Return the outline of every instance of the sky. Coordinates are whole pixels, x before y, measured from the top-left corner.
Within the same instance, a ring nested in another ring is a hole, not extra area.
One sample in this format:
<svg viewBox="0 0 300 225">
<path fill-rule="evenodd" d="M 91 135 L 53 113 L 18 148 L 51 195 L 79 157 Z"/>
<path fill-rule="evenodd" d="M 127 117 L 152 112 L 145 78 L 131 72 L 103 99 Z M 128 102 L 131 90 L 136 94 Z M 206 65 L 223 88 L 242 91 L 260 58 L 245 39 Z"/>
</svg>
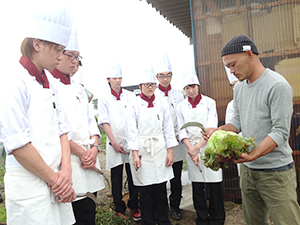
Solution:
<svg viewBox="0 0 300 225">
<path fill-rule="evenodd" d="M 74 79 L 83 82 L 86 88 L 93 92 L 95 96 L 99 96 L 104 91 L 108 89 L 105 71 L 111 60 L 120 59 L 123 71 L 123 81 L 122 86 L 136 85 L 141 72 L 142 65 L 150 61 L 163 52 L 167 52 L 173 71 L 172 86 L 180 90 L 181 78 L 185 65 L 193 63 L 192 54 L 192 47 L 189 43 L 189 38 L 185 36 L 182 32 L 161 16 L 156 10 L 144 0 L 116 0 L 112 1 L 102 0 L 92 0 L 78 1 L 76 0 L 71 2 L 75 4 L 75 23 L 77 27 L 78 39 L 83 66 L 79 70 L 74 76 Z M 2 29 L 7 32 L 1 32 L 2 54 L 0 54 L 0 63 L 6 63 L 14 60 L 18 60 L 20 56 L 19 48 L 23 37 L 20 37 L 20 32 L 14 28 L 22 19 L 21 14 L 26 12 L 25 7 L 34 7 L 26 1 L 18 0 L 16 1 L 7 1 L 0 9 L 0 20 Z M 50 3 L 45 0 L 40 0 L 39 3 L 45 2 Z"/>
</svg>

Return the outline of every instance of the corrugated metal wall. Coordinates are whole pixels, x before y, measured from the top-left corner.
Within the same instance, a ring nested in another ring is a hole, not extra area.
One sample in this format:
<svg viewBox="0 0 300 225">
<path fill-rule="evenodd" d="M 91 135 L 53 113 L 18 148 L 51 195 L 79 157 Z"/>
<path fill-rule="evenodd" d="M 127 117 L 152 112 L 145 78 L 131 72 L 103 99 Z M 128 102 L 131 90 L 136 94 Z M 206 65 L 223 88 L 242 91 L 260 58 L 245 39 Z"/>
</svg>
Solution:
<svg viewBox="0 0 300 225">
<path fill-rule="evenodd" d="M 294 115 L 292 119 L 292 126 L 291 130 L 290 143 L 294 151 L 293 155 L 296 163 L 298 184 L 298 201 L 300 194 L 299 190 L 300 182 L 300 134 L 297 136 L 297 129 L 300 125 L 300 0 L 283 0 L 279 1 L 271 0 L 192 0 L 193 35 L 196 65 L 201 85 L 201 92 L 211 97 L 216 100 L 219 119 L 219 125 L 224 124 L 226 106 L 233 96 L 220 55 L 220 52 L 225 43 L 234 36 L 240 34 L 246 34 L 254 41 L 258 48 L 260 54 L 259 56 L 264 66 L 272 69 L 282 74 L 289 82 L 293 88 L 294 94 Z M 232 164 L 229 170 L 224 170 L 224 192 L 225 200 L 239 201 L 240 193 L 236 166 Z"/>
</svg>

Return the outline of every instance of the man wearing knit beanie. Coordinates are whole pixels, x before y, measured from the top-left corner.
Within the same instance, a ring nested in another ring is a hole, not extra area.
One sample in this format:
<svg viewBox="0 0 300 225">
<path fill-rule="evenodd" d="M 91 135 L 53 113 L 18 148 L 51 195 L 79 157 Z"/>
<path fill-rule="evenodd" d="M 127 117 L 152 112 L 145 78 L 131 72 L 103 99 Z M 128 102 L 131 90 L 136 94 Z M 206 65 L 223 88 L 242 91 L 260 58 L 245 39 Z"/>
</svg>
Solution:
<svg viewBox="0 0 300 225">
<path fill-rule="evenodd" d="M 299 224 L 300 218 L 300 208 L 297 202 L 296 184 L 296 174 L 292 154 L 292 150 L 288 143 L 291 123 L 291 118 L 293 111 L 293 92 L 291 87 L 284 77 L 276 72 L 264 67 L 259 59 L 257 47 L 251 39 L 245 35 L 239 35 L 234 37 L 226 43 L 221 52 L 221 56 L 224 64 L 239 81 L 235 86 L 234 91 L 234 115 L 229 123 L 218 128 L 227 131 L 232 131 L 238 133 L 242 131 L 244 137 L 250 138 L 251 135 L 256 139 L 256 147 L 252 147 L 249 154 L 243 153 L 239 159 L 232 162 L 241 164 L 240 182 L 242 194 L 242 202 L 245 221 L 247 225 L 260 224 L 270 224 L 269 215 L 275 224 L 287 225 L 292 224 Z M 206 135 L 202 133 L 207 140 L 216 129 L 208 128 L 210 134 Z"/>
</svg>

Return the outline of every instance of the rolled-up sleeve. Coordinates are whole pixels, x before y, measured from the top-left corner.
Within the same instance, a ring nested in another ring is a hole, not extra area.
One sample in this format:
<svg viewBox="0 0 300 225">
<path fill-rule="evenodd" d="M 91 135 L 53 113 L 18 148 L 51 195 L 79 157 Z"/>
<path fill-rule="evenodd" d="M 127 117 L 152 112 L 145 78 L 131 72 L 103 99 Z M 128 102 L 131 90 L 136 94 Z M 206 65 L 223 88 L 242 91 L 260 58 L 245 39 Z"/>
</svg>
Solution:
<svg viewBox="0 0 300 225">
<path fill-rule="evenodd" d="M 23 80 L 19 79 L 7 79 L 4 81 L 0 81 L 2 82 L 1 89 L 1 104 L 0 123 L 1 131 L 5 148 L 7 154 L 11 154 L 13 150 L 20 148 L 32 141 L 29 135 L 30 128 L 29 123 L 27 116 L 27 112 L 29 107 L 30 101 L 30 95 Z"/>
</svg>

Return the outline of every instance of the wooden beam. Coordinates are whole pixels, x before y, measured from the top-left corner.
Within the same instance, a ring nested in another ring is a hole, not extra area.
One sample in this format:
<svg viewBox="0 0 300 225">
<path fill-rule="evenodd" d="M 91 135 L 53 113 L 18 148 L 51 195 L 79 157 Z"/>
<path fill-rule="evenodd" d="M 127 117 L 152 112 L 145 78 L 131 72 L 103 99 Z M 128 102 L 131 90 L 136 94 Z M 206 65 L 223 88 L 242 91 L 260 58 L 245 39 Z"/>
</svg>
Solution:
<svg viewBox="0 0 300 225">
<path fill-rule="evenodd" d="M 215 3 L 214 1 L 210 0 L 203 0 L 206 4 L 213 14 L 218 14 L 220 13 L 220 9 L 219 8 Z M 222 19 L 220 15 L 218 18 L 217 16 L 217 20 L 220 22 L 218 23 L 222 23 Z"/>
</svg>

